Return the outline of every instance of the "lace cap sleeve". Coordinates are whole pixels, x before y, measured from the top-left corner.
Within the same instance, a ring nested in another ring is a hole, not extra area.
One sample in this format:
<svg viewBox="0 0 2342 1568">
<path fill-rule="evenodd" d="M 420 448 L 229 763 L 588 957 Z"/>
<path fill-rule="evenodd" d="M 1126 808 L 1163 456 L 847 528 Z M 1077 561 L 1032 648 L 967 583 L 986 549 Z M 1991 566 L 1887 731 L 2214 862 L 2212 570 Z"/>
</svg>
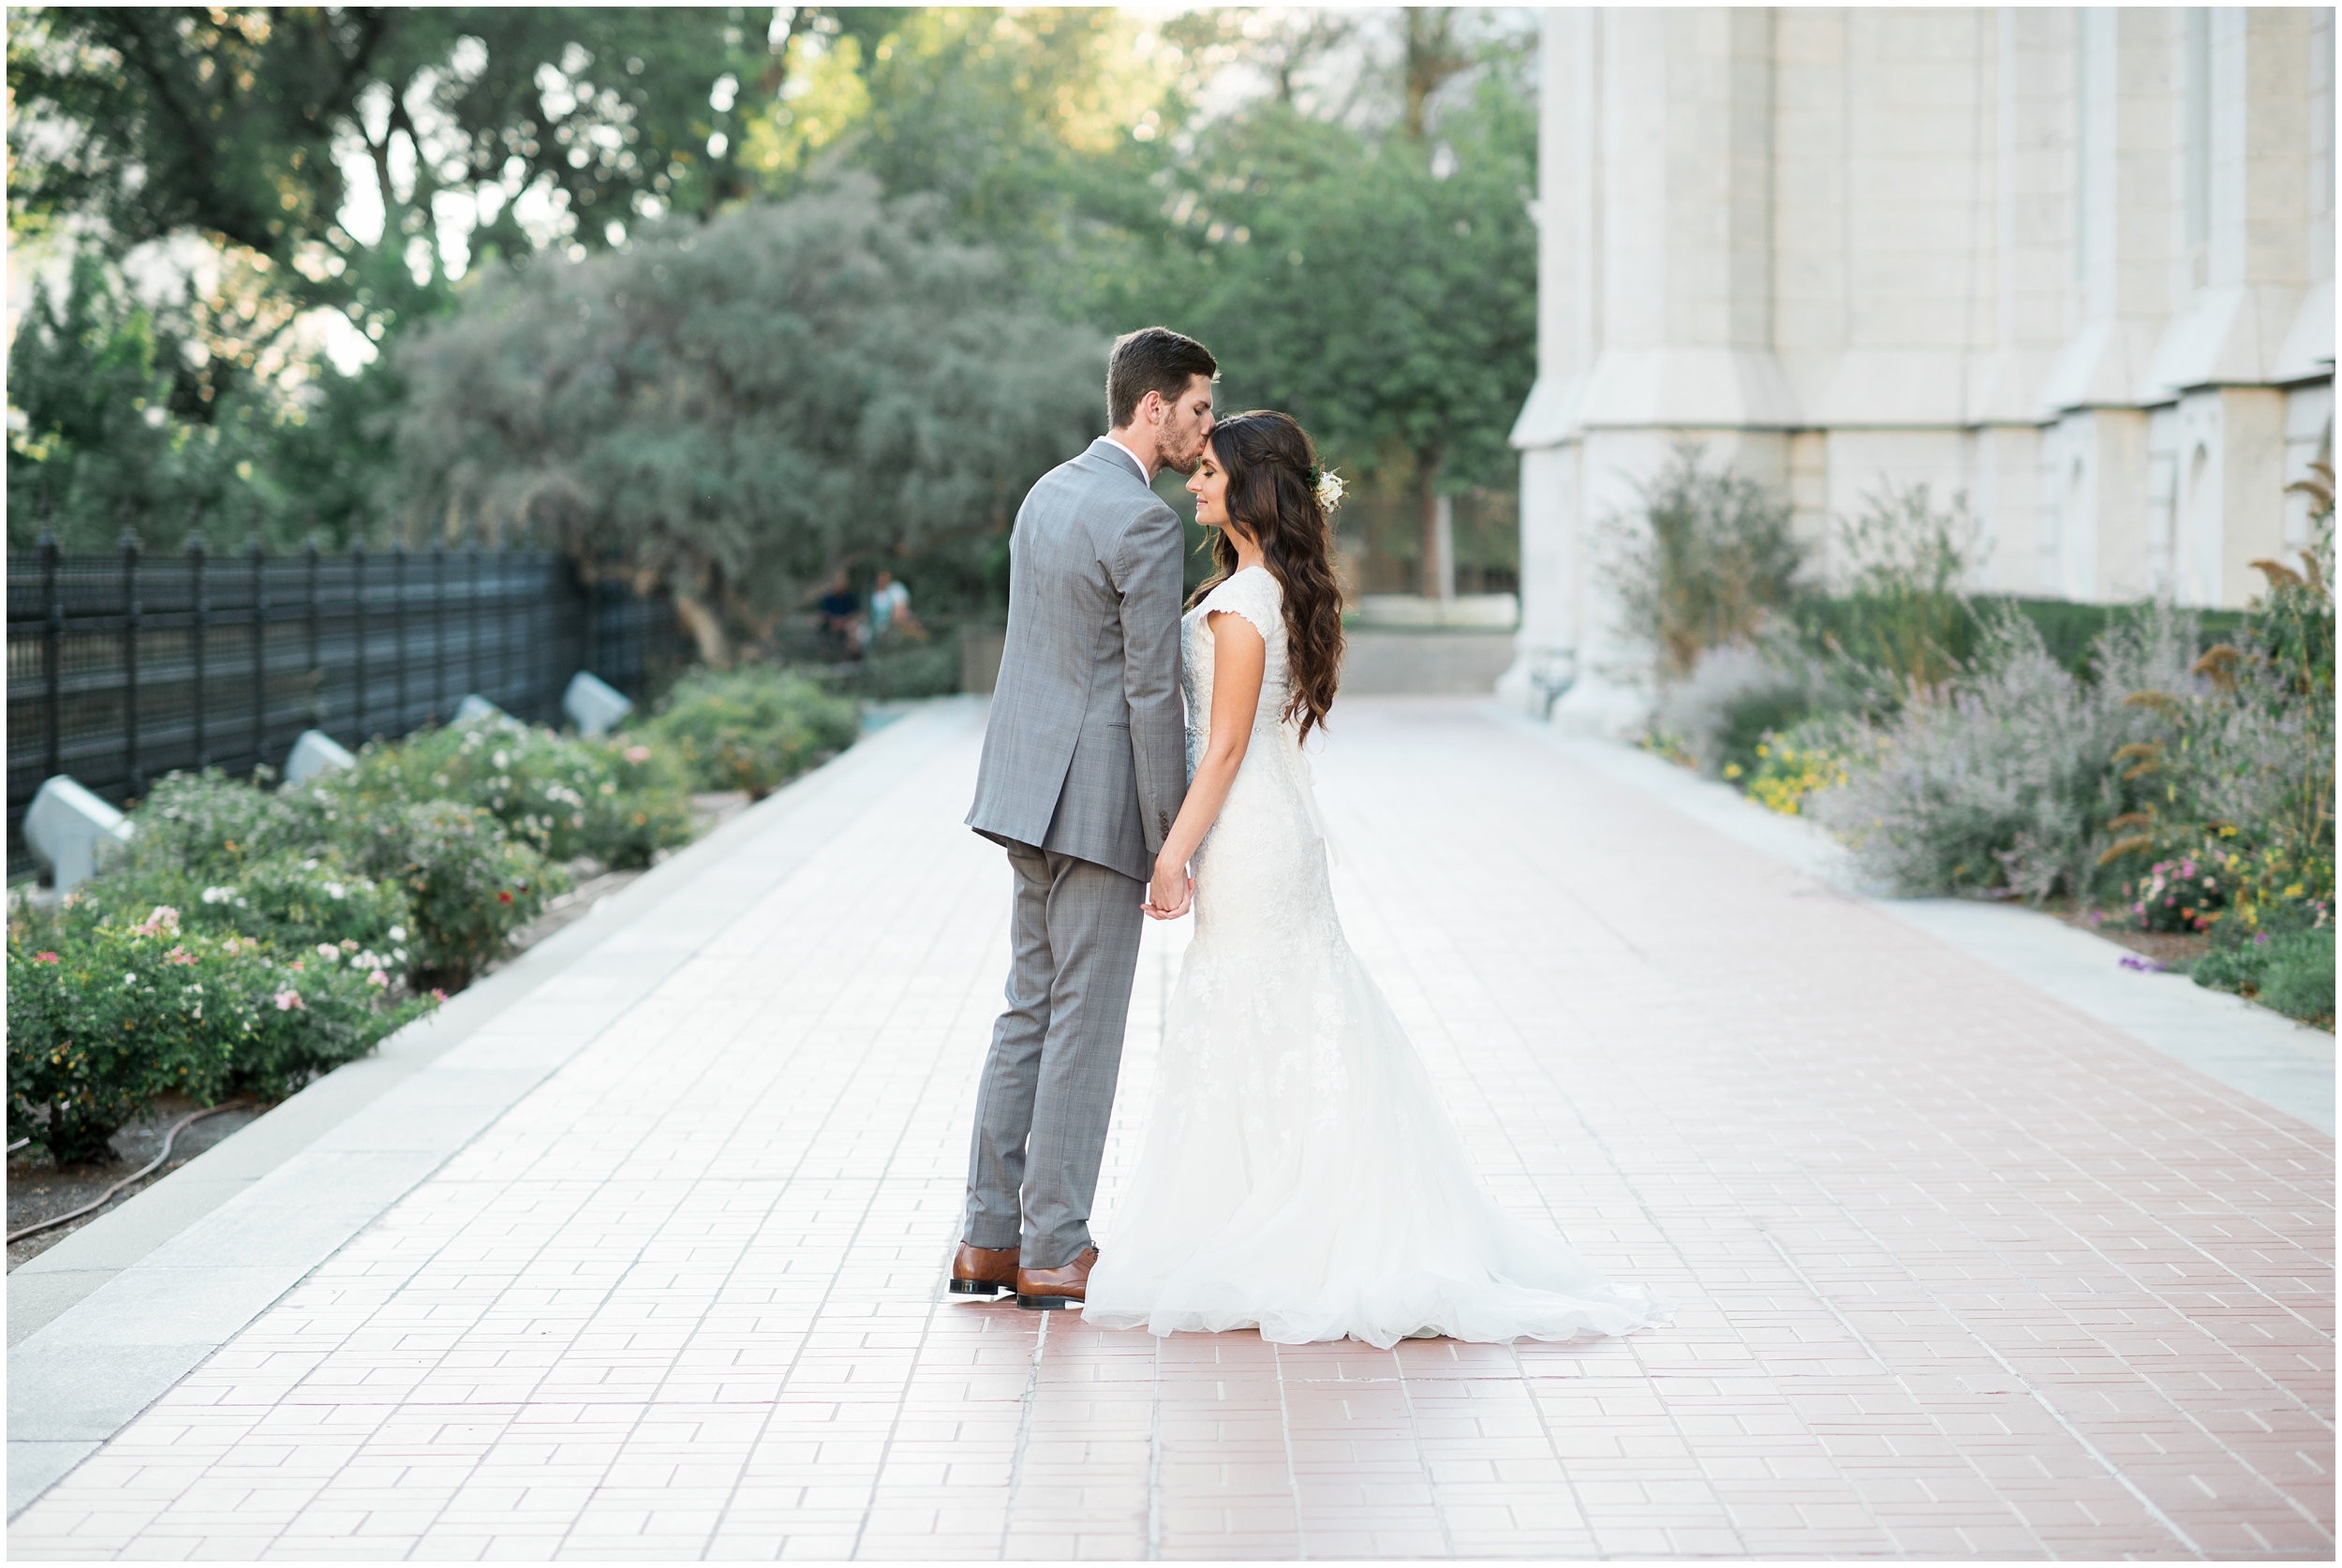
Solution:
<svg viewBox="0 0 2342 1568">
<path fill-rule="evenodd" d="M 1265 643 L 1271 643 L 1282 629 L 1281 593 L 1273 576 L 1264 569 L 1248 569 L 1228 578 L 1208 593 L 1201 605 L 1207 614 L 1224 611 L 1241 614 L 1258 630 Z"/>
</svg>

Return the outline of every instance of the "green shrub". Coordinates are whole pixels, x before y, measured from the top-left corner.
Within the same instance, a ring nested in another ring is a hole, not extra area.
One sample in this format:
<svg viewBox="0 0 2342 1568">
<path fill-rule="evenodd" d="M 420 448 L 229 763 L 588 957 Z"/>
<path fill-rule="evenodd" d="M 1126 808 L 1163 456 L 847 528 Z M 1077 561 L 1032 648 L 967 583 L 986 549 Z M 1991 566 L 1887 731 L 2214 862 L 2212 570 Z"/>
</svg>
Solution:
<svg viewBox="0 0 2342 1568">
<path fill-rule="evenodd" d="M 2107 825 L 2123 836 L 2105 851 L 2108 862 L 2168 861 L 2174 846 L 2217 875 L 2227 921 L 2246 930 L 2288 929 L 2298 918 L 2287 906 L 2317 910 L 2316 920 L 2329 919 L 2335 893 L 2333 804 L 2335 775 L 2334 614 L 2325 581 L 2332 558 L 2331 518 L 2320 546 L 2302 555 L 2305 574 L 2271 559 L 2254 562 L 2270 581 L 2231 642 L 2212 645 L 2190 667 L 2190 683 L 2139 690 L 2128 699 L 2153 718 L 2153 730 L 2110 760 L 2140 786 L 2136 808 Z"/>
<path fill-rule="evenodd" d="M 524 842 L 514 840 L 489 809 L 454 801 L 408 801 L 400 788 L 412 770 L 380 766 L 273 792 L 215 773 L 165 779 L 133 815 L 138 827 L 121 861 L 87 884 L 83 896 L 98 917 L 133 918 L 156 903 L 181 910 L 190 927 L 267 939 L 287 952 L 348 939 L 365 949 L 397 954 L 412 988 L 460 990 L 569 882 L 566 874 Z"/>
<path fill-rule="evenodd" d="M 2275 1010 L 2304 1021 L 2331 1023 L 2335 1010 L 2335 935 L 2331 922 L 2318 928 L 2273 935 L 2265 931 L 2236 946 L 2216 949 L 2196 961 L 2189 971 L 2198 984 L 2251 998 Z"/>
<path fill-rule="evenodd" d="M 206 884 L 241 876 L 246 866 L 259 858 L 290 850 L 309 851 L 321 841 L 316 806 L 308 791 L 297 789 L 272 791 L 252 781 L 232 779 L 218 769 L 193 774 L 174 773 L 156 782 L 132 814 L 136 826 L 131 841 L 115 859 L 114 869 L 179 873 Z"/>
<path fill-rule="evenodd" d="M 144 852 L 83 885 L 82 899 L 102 917 L 136 920 L 156 905 L 176 908 L 189 929 L 255 937 L 289 952 L 348 939 L 366 948 L 397 948 L 405 942 L 411 911 L 405 892 L 397 882 L 376 880 L 348 864 L 339 849 L 328 843 L 306 854 L 298 850 L 278 850 L 236 865 L 229 856 L 216 857 L 209 875 L 197 875 L 172 865 L 150 844 L 138 846 Z"/>
<path fill-rule="evenodd" d="M 135 923 L 109 920 L 77 902 L 50 919 L 13 918 L 7 938 L 9 1138 L 32 1137 L 61 1165 L 101 1155 L 111 1134 L 169 1090 L 211 1103 L 234 1091 L 279 1099 L 319 1073 L 362 1055 L 437 999 L 412 999 L 383 1005 L 393 984 L 384 967 L 353 963 L 354 953 L 282 954 L 255 940 L 183 929 L 176 909 L 158 907 Z"/>
<path fill-rule="evenodd" d="M 659 850 L 689 842 L 693 826 L 682 762 L 639 742 L 574 737 L 499 715 L 416 733 L 401 741 L 363 748 L 357 768 L 332 782 L 333 791 L 361 813 L 431 800 L 452 800 L 487 810 L 515 837 L 556 862 L 586 855 L 615 868 L 647 865 Z"/>
<path fill-rule="evenodd" d="M 488 962 L 505 950 L 512 934 L 541 911 L 548 899 L 570 886 L 566 873 L 526 844 L 511 839 L 488 809 L 441 799 L 399 807 L 363 819 L 352 836 L 363 862 L 376 877 L 394 880 L 403 888 L 412 914 L 409 980 L 417 988 L 437 987 L 451 992 L 467 985 Z"/>
<path fill-rule="evenodd" d="M 873 700 L 903 700 L 948 695 L 958 691 L 961 673 L 957 639 L 938 634 L 921 643 L 896 638 L 867 654 L 854 688 L 861 695 Z"/>
<path fill-rule="evenodd" d="M 854 742 L 861 730 L 855 703 L 826 692 L 813 680 L 791 672 L 751 667 L 727 672 L 697 670 L 678 683 L 645 728 L 646 734 L 674 747 L 699 789 L 742 790 L 758 799 Z"/>
</svg>

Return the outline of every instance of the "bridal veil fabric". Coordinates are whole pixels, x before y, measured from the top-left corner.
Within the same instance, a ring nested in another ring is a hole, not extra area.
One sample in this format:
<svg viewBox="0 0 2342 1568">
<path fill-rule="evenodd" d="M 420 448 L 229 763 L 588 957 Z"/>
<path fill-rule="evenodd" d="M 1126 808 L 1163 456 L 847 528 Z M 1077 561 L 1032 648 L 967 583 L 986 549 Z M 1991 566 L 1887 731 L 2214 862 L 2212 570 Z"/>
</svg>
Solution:
<svg viewBox="0 0 2342 1568">
<path fill-rule="evenodd" d="M 1085 1321 L 1104 1327 L 1146 1327 L 1157 1334 L 1256 1327 L 1269 1340 L 1293 1343 L 1350 1338 L 1386 1348 L 1403 1338 L 1437 1335 L 1478 1342 L 1619 1334 L 1666 1321 L 1669 1309 L 1648 1291 L 1611 1283 L 1556 1235 L 1503 1211 L 1483 1190 L 1401 1024 L 1344 939 L 1330 894 L 1325 836 L 1295 726 L 1281 721 L 1288 684 L 1280 586 L 1271 573 L 1256 567 L 1232 575 L 1188 614 L 1181 630 L 1191 769 L 1206 743 L 1213 671 L 1212 612 L 1238 613 L 1261 630 L 1269 653 L 1253 735 L 1225 806 L 1194 859 L 1196 930 L 1168 1011 L 1153 1116 L 1134 1176 L 1089 1282 Z"/>
</svg>

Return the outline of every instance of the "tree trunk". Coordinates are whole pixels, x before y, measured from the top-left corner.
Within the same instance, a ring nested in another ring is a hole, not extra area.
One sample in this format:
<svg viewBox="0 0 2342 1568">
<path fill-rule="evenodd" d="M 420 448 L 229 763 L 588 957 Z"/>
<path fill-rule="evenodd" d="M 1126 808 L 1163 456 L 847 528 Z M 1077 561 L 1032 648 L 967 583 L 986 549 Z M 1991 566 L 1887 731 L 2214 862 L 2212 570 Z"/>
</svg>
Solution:
<svg viewBox="0 0 2342 1568">
<path fill-rule="evenodd" d="M 1405 96 L 1404 125 L 1409 139 L 1420 142 L 1429 131 L 1428 100 L 1449 79 L 1471 63 L 1451 39 L 1452 11 L 1446 7 L 1407 7 L 1404 19 L 1403 84 Z"/>
<path fill-rule="evenodd" d="M 678 617 L 694 640 L 703 661 L 713 669 L 728 669 L 732 661 L 732 652 L 720 614 L 689 588 L 678 584 L 671 590 Z"/>
<path fill-rule="evenodd" d="M 1416 466 L 1416 491 L 1421 534 L 1420 595 L 1429 599 L 1448 599 L 1454 598 L 1455 588 L 1451 505 L 1437 491 L 1440 459 L 1434 454 L 1418 456 Z"/>
</svg>

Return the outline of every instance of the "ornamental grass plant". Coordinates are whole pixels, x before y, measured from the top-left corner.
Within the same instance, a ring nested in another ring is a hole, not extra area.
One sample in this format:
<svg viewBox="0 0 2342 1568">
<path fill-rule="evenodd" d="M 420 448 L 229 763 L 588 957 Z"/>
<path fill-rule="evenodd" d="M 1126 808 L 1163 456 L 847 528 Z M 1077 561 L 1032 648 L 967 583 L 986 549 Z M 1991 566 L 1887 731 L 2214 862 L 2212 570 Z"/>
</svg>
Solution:
<svg viewBox="0 0 2342 1568">
<path fill-rule="evenodd" d="M 1710 466 L 1698 443 L 1687 440 L 1675 447 L 1666 466 L 1641 489 L 1639 510 L 1609 530 L 1619 543 L 1598 569 L 1617 597 L 1623 629 L 1629 641 L 1647 651 L 1647 661 L 1620 673 L 1636 681 L 1655 677 L 1662 687 L 1690 677 L 1705 651 L 1749 640 L 1793 600 L 1807 562 L 1807 549 L 1792 531 L 1789 507 L 1727 466 Z"/>
<path fill-rule="evenodd" d="M 2192 901 L 2198 931 L 2228 924 L 2239 937 L 2329 925 L 2334 902 L 2335 672 L 2332 510 L 2328 496 L 2320 542 L 2298 555 L 2299 569 L 2273 558 L 2253 562 L 2269 584 L 2232 640 L 2214 645 L 2191 665 L 2192 688 L 2142 688 L 2128 699 L 2152 717 L 2151 731 L 2109 760 L 2140 788 L 2136 806 L 2108 825 L 2121 836 L 2102 852 L 2105 864 L 2135 874 L 2140 917 L 2156 920 Z M 2193 899 L 2175 899 L 2173 891 L 2193 880 Z M 2196 874 L 2172 874 L 2183 862 Z"/>
</svg>

